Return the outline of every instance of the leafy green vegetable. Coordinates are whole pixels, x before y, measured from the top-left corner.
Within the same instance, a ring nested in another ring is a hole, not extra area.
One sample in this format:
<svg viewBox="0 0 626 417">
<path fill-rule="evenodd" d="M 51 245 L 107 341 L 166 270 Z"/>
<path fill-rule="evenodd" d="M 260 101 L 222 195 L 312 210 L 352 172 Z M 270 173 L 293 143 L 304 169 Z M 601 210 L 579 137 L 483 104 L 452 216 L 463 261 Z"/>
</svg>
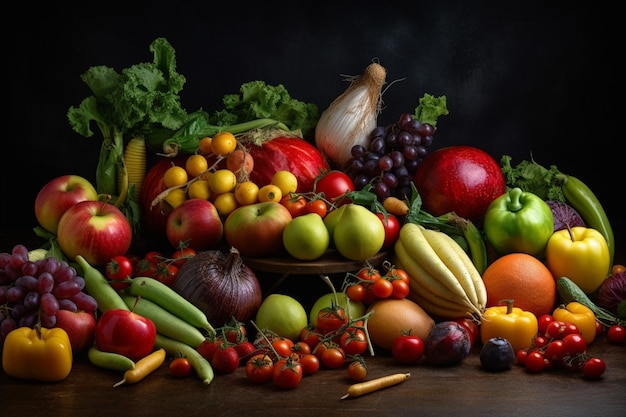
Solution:
<svg viewBox="0 0 626 417">
<path fill-rule="evenodd" d="M 544 200 L 552 200 L 564 202 L 565 198 L 562 191 L 562 184 L 566 177 L 563 173 L 559 171 L 555 165 L 546 168 L 532 160 L 522 160 L 515 168 L 511 164 L 512 157 L 504 154 L 501 159 L 501 169 L 505 178 L 507 189 L 518 187 L 525 191 L 530 192 L 535 194 Z"/>
<path fill-rule="evenodd" d="M 423 123 L 428 123 L 435 127 L 436 125 L 438 117 L 442 115 L 448 115 L 449 113 L 447 109 L 447 100 L 446 96 L 435 97 L 431 94 L 425 93 L 423 97 L 419 99 L 419 103 L 414 112 L 413 117 Z"/>
</svg>

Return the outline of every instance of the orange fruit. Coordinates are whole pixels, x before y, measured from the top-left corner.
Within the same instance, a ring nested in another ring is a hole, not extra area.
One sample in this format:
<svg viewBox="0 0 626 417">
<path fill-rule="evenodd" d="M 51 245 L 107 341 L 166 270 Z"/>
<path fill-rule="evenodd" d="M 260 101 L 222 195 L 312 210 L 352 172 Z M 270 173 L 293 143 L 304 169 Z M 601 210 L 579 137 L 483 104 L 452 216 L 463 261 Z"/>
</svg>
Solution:
<svg viewBox="0 0 626 417">
<path fill-rule="evenodd" d="M 557 294 L 556 281 L 547 267 L 539 260 L 533 256 L 525 253 L 511 253 L 498 258 L 487 267 L 482 276 L 487 293 L 487 307 L 502 305 L 501 300 L 513 299 L 513 306 L 533 313 L 538 317 L 544 314 L 552 314 L 555 307 Z"/>
</svg>

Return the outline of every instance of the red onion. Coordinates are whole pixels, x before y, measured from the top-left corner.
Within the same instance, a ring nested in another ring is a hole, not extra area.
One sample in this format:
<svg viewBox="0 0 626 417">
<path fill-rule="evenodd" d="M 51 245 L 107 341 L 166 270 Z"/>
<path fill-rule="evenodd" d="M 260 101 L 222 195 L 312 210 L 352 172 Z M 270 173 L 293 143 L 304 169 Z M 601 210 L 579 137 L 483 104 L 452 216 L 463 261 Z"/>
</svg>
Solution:
<svg viewBox="0 0 626 417">
<path fill-rule="evenodd" d="M 182 266 L 172 287 L 177 292 L 203 311 L 212 325 L 217 328 L 223 326 L 234 318 L 239 321 L 244 323 L 251 319 L 258 309 L 262 300 L 262 292 L 260 284 L 254 272 L 244 264 L 238 250 L 233 247 L 228 254 L 215 250 L 204 251 L 191 258 Z"/>
<path fill-rule="evenodd" d="M 626 272 L 620 272 L 622 273 L 613 274 L 609 276 L 603 281 L 598 290 L 596 301 L 598 306 L 607 310 L 614 314 L 619 316 L 618 311 L 618 305 L 626 300 Z"/>
</svg>

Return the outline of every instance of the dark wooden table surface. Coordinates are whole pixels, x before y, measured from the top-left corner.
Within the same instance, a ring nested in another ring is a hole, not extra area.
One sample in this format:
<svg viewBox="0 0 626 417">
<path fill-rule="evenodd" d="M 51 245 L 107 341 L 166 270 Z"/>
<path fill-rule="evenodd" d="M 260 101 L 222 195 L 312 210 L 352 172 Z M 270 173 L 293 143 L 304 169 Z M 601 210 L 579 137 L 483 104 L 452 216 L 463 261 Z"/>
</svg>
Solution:
<svg viewBox="0 0 626 417">
<path fill-rule="evenodd" d="M 413 366 L 402 366 L 395 363 L 388 352 L 377 349 L 374 357 L 366 356 L 371 378 L 399 372 L 410 372 L 411 377 L 401 384 L 363 397 L 340 400 L 350 384 L 345 369 L 325 370 L 304 378 L 300 386 L 292 390 L 279 390 L 271 384 L 255 385 L 247 381 L 242 367 L 232 374 L 216 376 L 211 384 L 205 385 L 195 376 L 183 379 L 173 379 L 164 365 L 140 383 L 113 388 L 113 384 L 121 379 L 121 373 L 94 368 L 83 354 L 75 358 L 73 368 L 67 379 L 58 383 L 42 383 L 13 379 L 0 371 L 0 416 L 12 417 L 37 415 L 54 416 L 180 416 L 259 416 L 263 415 L 294 416 L 413 416 L 463 415 L 500 416 L 624 416 L 626 408 L 626 345 L 609 344 L 603 336 L 589 345 L 588 352 L 605 360 L 608 369 L 600 380 L 585 380 L 580 372 L 550 371 L 532 375 L 516 364 L 509 372 L 493 373 L 482 371 L 479 360 L 477 346 L 461 364 L 450 367 L 432 367 L 422 361 Z M 13 245 L 7 245 L 7 236 L 3 236 L 2 252 Z M 624 264 L 626 259 L 621 252 L 617 260 Z M 288 277 L 284 286 L 297 277 Z"/>
</svg>

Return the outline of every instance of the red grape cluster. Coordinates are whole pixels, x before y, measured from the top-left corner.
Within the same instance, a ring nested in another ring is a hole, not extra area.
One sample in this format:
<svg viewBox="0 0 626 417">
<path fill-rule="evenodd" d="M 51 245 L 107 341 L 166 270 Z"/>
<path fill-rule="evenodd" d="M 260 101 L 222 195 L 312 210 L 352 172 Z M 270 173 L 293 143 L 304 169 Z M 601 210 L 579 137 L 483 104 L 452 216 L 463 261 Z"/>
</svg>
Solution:
<svg viewBox="0 0 626 417">
<path fill-rule="evenodd" d="M 83 291 L 85 281 L 72 266 L 53 257 L 48 257 L 34 261 L 29 260 L 29 251 L 23 244 L 13 246 L 11 253 L 0 253 L 0 341 L 1 343 L 9 332 L 18 327 L 33 327 L 38 324 L 46 328 L 56 327 L 56 312 L 61 309 L 73 311 L 79 311 L 94 312 L 97 308 L 97 301 L 91 296 Z"/>
<path fill-rule="evenodd" d="M 356 190 L 360 190 L 370 183 L 373 188 L 372 190 L 377 196 L 381 202 L 390 195 L 402 199 L 411 198 L 411 184 L 417 167 L 428 153 L 428 149 L 432 144 L 436 128 L 428 123 L 422 123 L 409 113 L 402 113 L 397 122 L 384 126 L 378 126 L 371 132 L 369 146 L 355 145 L 351 150 L 352 157 L 348 162 L 346 172 L 353 180 Z"/>
</svg>

